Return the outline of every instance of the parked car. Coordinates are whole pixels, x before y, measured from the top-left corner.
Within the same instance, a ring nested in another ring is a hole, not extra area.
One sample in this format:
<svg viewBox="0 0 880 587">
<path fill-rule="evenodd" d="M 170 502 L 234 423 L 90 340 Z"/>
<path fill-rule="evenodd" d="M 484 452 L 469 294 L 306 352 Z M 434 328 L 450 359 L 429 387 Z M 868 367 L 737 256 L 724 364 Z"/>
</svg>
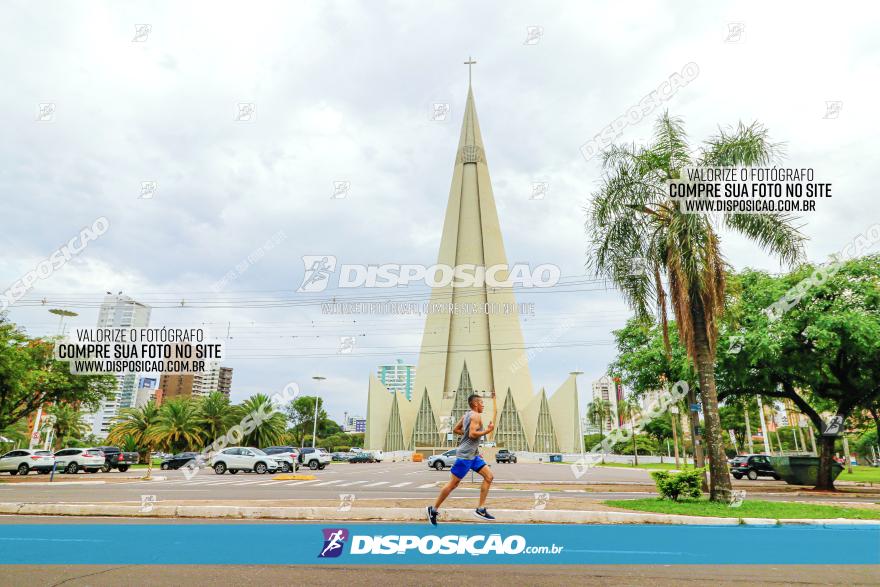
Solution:
<svg viewBox="0 0 880 587">
<path fill-rule="evenodd" d="M 439 471 L 443 470 L 446 467 L 452 467 L 456 459 L 456 449 L 452 449 L 441 454 L 428 457 L 427 462 L 428 467 L 433 468 Z"/>
<path fill-rule="evenodd" d="M 268 472 L 274 472 L 280 469 L 283 459 L 277 459 L 254 447 L 229 447 L 213 455 L 209 463 L 214 470 L 215 474 L 222 475 L 228 470 L 232 475 L 241 471 L 254 472 L 258 474 L 264 474 Z"/>
<path fill-rule="evenodd" d="M 106 446 L 102 447 L 94 447 L 88 450 L 99 451 L 105 455 L 105 462 L 101 470 L 106 473 L 115 468 L 122 472 L 127 471 L 131 465 L 139 463 L 139 454 L 136 452 L 124 452 L 117 447 Z"/>
<path fill-rule="evenodd" d="M 731 473 L 736 479 L 740 479 L 744 476 L 751 480 L 755 480 L 760 476 L 768 476 L 778 480 L 780 478 L 771 465 L 769 459 L 766 455 L 741 455 L 733 458 L 730 462 L 730 467 Z"/>
<path fill-rule="evenodd" d="M 335 452 L 331 454 L 331 461 L 336 462 L 345 462 L 350 460 L 354 455 L 354 453 L 339 452 Z"/>
<path fill-rule="evenodd" d="M 515 453 L 511 452 L 507 449 L 499 449 L 497 452 L 495 457 L 496 463 L 517 463 L 517 458 Z"/>
<path fill-rule="evenodd" d="M 56 470 L 62 471 L 69 474 L 76 474 L 79 470 L 84 470 L 89 473 L 95 473 L 99 471 L 105 463 L 105 458 L 104 453 L 95 449 L 83 448 L 68 448 L 57 451 L 54 455 Z"/>
<path fill-rule="evenodd" d="M 23 449 L 17 449 L 0 456 L 0 472 L 8 472 L 12 475 L 27 475 L 32 469 L 44 474 L 52 470 L 55 460 L 50 451 L 45 450 Z"/>
<path fill-rule="evenodd" d="M 299 470 L 299 465 L 298 459 L 299 452 L 295 447 L 285 446 L 271 446 L 273 447 L 262 448 L 263 452 L 281 462 L 281 472 L 286 473 Z"/>
<path fill-rule="evenodd" d="M 299 462 L 304 466 L 308 466 L 311 470 L 324 469 L 332 461 L 331 457 L 327 452 L 320 448 L 305 447 L 300 449 Z"/>
<path fill-rule="evenodd" d="M 382 462 L 384 459 L 384 454 L 382 450 L 372 450 L 374 451 L 369 451 L 373 456 L 377 463 L 378 462 Z"/>
<path fill-rule="evenodd" d="M 368 452 L 363 452 L 352 455 L 348 460 L 348 462 L 353 463 L 373 463 L 377 462 L 374 455 Z"/>
<path fill-rule="evenodd" d="M 192 461 L 197 465 L 201 465 L 204 458 L 200 453 L 194 452 L 184 452 L 173 455 L 170 455 L 164 458 L 161 463 L 160 466 L 162 470 L 175 470 L 180 468 Z"/>
</svg>

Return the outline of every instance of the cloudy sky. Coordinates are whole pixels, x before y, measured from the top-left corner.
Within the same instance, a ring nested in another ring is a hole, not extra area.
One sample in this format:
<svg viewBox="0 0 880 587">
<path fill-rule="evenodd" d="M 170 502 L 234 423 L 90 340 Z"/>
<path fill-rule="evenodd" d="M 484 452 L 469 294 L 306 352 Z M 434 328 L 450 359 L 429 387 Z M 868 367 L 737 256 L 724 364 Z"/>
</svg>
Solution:
<svg viewBox="0 0 880 587">
<path fill-rule="evenodd" d="M 645 141 L 663 107 L 684 119 L 695 146 L 723 126 L 759 119 L 786 148 L 786 165 L 815 168 L 817 179 L 833 183 L 833 198 L 802 219 L 809 260 L 822 261 L 880 216 L 870 195 L 878 166 L 876 89 L 880 59 L 875 3 L 850 11 L 805 3 L 739 3 L 501 2 L 288 2 L 250 6 L 221 2 L 74 5 L 52 2 L 6 4 L 0 47 L 0 115 L 6 140 L 0 142 L 0 191 L 4 204 L 0 285 L 3 291 L 97 217 L 107 217 L 111 228 L 85 251 L 36 286 L 8 315 L 33 335 L 54 334 L 58 324 L 46 310 L 62 306 L 81 313 L 70 324 L 93 327 L 104 291 L 121 291 L 153 306 L 151 326 L 207 326 L 228 341 L 228 364 L 235 368 L 233 400 L 281 390 L 291 380 L 310 392 L 310 377 L 321 374 L 331 416 L 365 412 L 367 375 L 381 363 L 416 360 L 424 318 L 322 315 L 319 302 L 329 297 L 425 295 L 425 290 L 329 290 L 321 295 L 295 293 L 303 278 L 303 255 L 335 255 L 341 264 L 433 263 L 436 258 L 467 87 L 466 58 L 472 54 L 475 96 L 509 261 L 557 264 L 568 282 L 584 281 L 584 210 L 601 176 L 598 162 L 584 159 L 578 148 L 689 63 L 697 63 L 699 74 L 647 117 L 626 127 L 617 141 Z M 519 294 L 518 301 L 535 303 L 535 315 L 523 321 L 527 346 L 546 346 L 531 362 L 535 385 L 553 391 L 574 369 L 583 370 L 582 394 L 613 358 L 612 332 L 630 315 L 616 292 L 583 284 Z M 781 270 L 777 262 L 738 237 L 723 234 L 723 250 L 732 266 Z M 275 234 L 282 240 L 253 264 L 245 260 Z M 356 337 L 353 353 L 336 352 L 344 336 Z M 449 104 L 446 120 L 435 120 L 433 104 Z M 536 181 L 550 188 L 542 199 L 531 198 Z M 350 182 L 345 197 L 331 197 L 338 182 Z M 155 191 L 142 198 L 144 182 L 155 182 Z M 565 321 L 573 325 L 560 336 L 553 335 Z M 242 121 L 241 103 L 254 114 Z"/>
</svg>

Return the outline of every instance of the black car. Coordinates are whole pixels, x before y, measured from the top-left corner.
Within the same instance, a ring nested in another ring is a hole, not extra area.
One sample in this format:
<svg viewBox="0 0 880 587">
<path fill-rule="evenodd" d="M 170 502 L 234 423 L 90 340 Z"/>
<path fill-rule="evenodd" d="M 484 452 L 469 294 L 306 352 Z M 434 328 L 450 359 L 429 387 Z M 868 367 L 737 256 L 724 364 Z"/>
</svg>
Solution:
<svg viewBox="0 0 880 587">
<path fill-rule="evenodd" d="M 367 452 L 360 452 L 356 453 L 348 459 L 348 463 L 375 463 L 376 461 L 375 457 L 371 453 Z"/>
<path fill-rule="evenodd" d="M 499 449 L 497 452 L 495 457 L 496 463 L 516 463 L 517 461 L 516 455 L 507 449 Z"/>
<path fill-rule="evenodd" d="M 767 476 L 777 480 L 780 478 L 771 465 L 769 459 L 766 455 L 740 455 L 730 460 L 729 462 L 731 473 L 735 479 L 742 479 L 744 476 L 751 480 L 755 480 L 760 476 Z"/>
<path fill-rule="evenodd" d="M 199 461 L 200 453 L 194 452 L 183 452 L 164 458 L 160 465 L 162 470 L 178 469 L 191 461 L 198 463 Z"/>
<path fill-rule="evenodd" d="M 122 472 L 126 472 L 131 466 L 139 462 L 139 454 L 136 452 L 123 452 L 119 447 L 105 446 L 101 446 L 90 449 L 103 452 L 105 456 L 105 463 L 101 470 L 106 473 L 115 468 Z"/>
</svg>

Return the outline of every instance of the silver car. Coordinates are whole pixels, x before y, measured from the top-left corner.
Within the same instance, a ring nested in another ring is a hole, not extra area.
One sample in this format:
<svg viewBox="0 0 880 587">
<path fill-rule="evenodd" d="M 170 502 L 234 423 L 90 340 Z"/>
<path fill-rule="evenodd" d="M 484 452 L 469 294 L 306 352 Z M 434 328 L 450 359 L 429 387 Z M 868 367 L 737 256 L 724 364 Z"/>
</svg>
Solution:
<svg viewBox="0 0 880 587">
<path fill-rule="evenodd" d="M 456 449 L 452 449 L 441 454 L 428 457 L 427 462 L 428 467 L 433 468 L 439 471 L 444 469 L 446 467 L 452 467 L 456 460 Z"/>
</svg>

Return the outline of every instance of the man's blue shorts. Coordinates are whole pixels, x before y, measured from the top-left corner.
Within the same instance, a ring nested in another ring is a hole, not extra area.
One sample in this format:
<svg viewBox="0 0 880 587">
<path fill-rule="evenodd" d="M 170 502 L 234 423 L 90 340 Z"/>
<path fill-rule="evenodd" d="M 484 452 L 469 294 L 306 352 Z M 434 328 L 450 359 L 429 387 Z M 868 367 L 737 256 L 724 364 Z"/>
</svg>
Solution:
<svg viewBox="0 0 880 587">
<path fill-rule="evenodd" d="M 457 458 L 451 469 L 451 473 L 461 480 L 470 470 L 478 472 L 487 464 L 480 455 L 476 455 L 474 459 L 467 459 Z"/>
</svg>

